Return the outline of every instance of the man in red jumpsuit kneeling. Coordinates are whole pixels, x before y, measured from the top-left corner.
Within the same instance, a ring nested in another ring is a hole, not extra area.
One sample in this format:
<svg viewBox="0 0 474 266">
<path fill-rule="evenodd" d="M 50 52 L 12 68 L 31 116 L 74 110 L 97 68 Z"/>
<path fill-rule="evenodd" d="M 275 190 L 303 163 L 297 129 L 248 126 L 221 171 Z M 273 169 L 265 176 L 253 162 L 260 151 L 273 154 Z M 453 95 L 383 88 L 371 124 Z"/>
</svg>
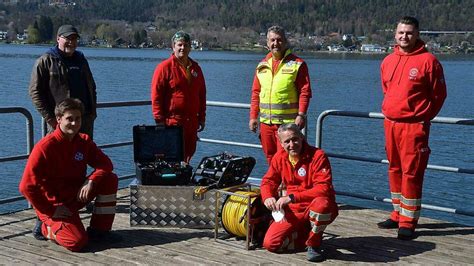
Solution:
<svg viewBox="0 0 474 266">
<path fill-rule="evenodd" d="M 33 233 L 37 239 L 49 239 L 72 251 L 79 251 L 83 249 L 91 238 L 95 240 L 105 239 L 119 241 L 120 236 L 111 237 L 108 233 L 111 229 L 115 215 L 116 195 L 118 184 L 118 177 L 112 172 L 113 166 L 111 161 L 86 134 L 79 133 L 84 107 L 80 100 L 67 98 L 56 106 L 55 114 L 58 125 L 54 132 L 41 139 L 35 146 L 27 162 L 22 179 L 19 186 L 19 190 L 33 206 L 39 219 Z M 86 232 L 78 211 L 95 198 L 93 214 Z M 87 164 L 96 170 L 87 177 Z"/>
<path fill-rule="evenodd" d="M 278 130 L 278 136 L 283 149 L 278 151 L 272 159 L 270 166 L 261 183 L 261 195 L 265 206 L 271 211 L 275 219 L 271 224 L 265 236 L 263 246 L 270 252 L 307 248 L 307 260 L 315 262 L 324 261 L 324 256 L 320 247 L 323 233 L 327 225 L 334 221 L 338 214 L 338 209 L 335 199 L 335 193 L 332 183 L 331 167 L 328 158 L 322 150 L 311 146 L 307 144 L 303 135 L 296 124 L 282 124 Z M 286 188 L 286 195 L 280 197 L 278 191 L 281 184 Z M 280 214 L 285 216 L 278 222 Z"/>
</svg>

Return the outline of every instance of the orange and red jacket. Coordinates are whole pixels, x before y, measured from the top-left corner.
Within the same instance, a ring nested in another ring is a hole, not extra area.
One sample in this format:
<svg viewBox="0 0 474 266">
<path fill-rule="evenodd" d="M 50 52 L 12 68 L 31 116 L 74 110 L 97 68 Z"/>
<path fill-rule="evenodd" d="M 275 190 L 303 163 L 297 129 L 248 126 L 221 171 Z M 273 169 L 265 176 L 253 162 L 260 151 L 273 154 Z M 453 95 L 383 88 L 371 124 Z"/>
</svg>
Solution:
<svg viewBox="0 0 474 266">
<path fill-rule="evenodd" d="M 159 64 L 155 69 L 152 80 L 151 89 L 152 110 L 154 119 L 157 121 L 163 122 L 167 125 L 171 123 L 180 125 L 188 121 L 197 125 L 197 122 L 205 122 L 206 108 L 206 86 L 202 71 L 198 64 L 194 61 L 190 59 L 191 63 L 190 71 L 193 80 L 189 84 L 184 70 L 180 65 L 176 57 L 172 54 L 169 58 Z"/>
<path fill-rule="evenodd" d="M 283 183 L 286 188 L 286 194 L 294 194 L 294 203 L 289 204 L 290 209 L 297 212 L 304 211 L 316 197 L 326 197 L 335 201 L 335 192 L 332 183 L 332 178 L 331 167 L 328 158 L 323 150 L 310 146 L 304 141 L 300 159 L 294 167 L 290 163 L 288 153 L 283 149 L 277 152 L 273 158 L 268 170 L 262 179 L 261 186 L 261 192 L 262 200 L 273 197 L 278 199 L 278 187 Z"/>
<path fill-rule="evenodd" d="M 101 173 L 110 173 L 113 169 L 113 165 L 108 156 L 104 154 L 86 134 L 79 133 L 70 141 L 65 138 L 58 125 L 55 131 L 42 139 L 34 146 L 33 150 L 28 159 L 19 188 L 20 192 L 27 198 L 36 210 L 45 215 L 52 216 L 57 206 L 64 205 L 67 207 L 76 202 L 78 192 L 86 181 L 87 165 L 95 169 L 95 173 L 93 181 L 100 183 Z"/>
<path fill-rule="evenodd" d="M 307 64 L 303 60 L 292 53 L 283 59 L 280 65 L 285 63 L 288 61 L 301 61 L 302 63 L 301 67 L 299 68 L 295 83 L 299 99 L 298 102 L 299 105 L 298 112 L 306 114 L 309 106 L 310 99 L 312 96 L 310 81 Z M 260 111 L 260 96 L 261 86 L 259 80 L 257 76 L 257 71 L 255 71 L 253 83 L 252 88 L 251 96 L 250 119 L 257 119 Z M 268 53 L 262 61 L 267 61 L 271 58 L 272 54 Z"/>
<path fill-rule="evenodd" d="M 386 57 L 381 64 L 381 76 L 384 99 L 382 105 L 382 112 L 388 119 L 401 122 L 425 122 L 434 118 L 439 113 L 447 95 L 446 88 L 442 66 L 436 58 L 426 50 L 422 41 L 418 41 L 413 52 L 409 53 L 404 53 L 395 45 L 394 52 Z"/>
</svg>

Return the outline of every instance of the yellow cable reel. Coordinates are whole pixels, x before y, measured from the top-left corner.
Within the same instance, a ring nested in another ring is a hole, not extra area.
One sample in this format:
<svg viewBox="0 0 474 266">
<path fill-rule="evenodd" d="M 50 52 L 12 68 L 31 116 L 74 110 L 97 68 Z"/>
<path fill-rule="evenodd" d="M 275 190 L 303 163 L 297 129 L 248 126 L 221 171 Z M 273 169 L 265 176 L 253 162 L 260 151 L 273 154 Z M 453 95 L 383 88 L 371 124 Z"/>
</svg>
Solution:
<svg viewBox="0 0 474 266">
<path fill-rule="evenodd" d="M 256 200 L 259 199 L 260 191 L 259 189 L 253 189 L 250 191 L 237 191 L 233 193 L 241 195 L 243 196 L 232 195 L 228 197 L 224 203 L 222 210 L 222 224 L 225 230 L 230 233 L 236 236 L 241 237 L 245 237 L 247 234 L 246 226 L 250 218 L 246 217 L 249 197 L 250 196 L 251 216 L 255 215 L 256 208 L 252 208 Z"/>
</svg>

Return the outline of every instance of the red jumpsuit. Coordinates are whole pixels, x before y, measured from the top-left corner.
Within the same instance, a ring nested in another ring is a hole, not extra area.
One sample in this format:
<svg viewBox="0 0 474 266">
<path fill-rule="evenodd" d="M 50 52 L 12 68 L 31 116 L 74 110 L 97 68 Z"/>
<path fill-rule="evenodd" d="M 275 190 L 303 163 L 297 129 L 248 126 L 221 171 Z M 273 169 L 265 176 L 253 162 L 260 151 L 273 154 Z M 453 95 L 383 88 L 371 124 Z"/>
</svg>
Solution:
<svg viewBox="0 0 474 266">
<path fill-rule="evenodd" d="M 388 174 L 392 201 L 394 210 L 391 214 L 391 219 L 398 222 L 400 227 L 415 229 L 421 210 L 422 187 L 424 174 L 428 161 L 430 150 L 428 143 L 430 124 L 430 120 L 436 116 L 442 107 L 446 96 L 446 86 L 442 67 L 438 60 L 425 49 L 423 41 L 418 41 L 413 52 L 407 54 L 400 51 L 397 45 L 394 52 L 384 59 L 381 66 L 381 77 L 384 96 L 382 111 L 386 118 L 384 122 L 386 145 L 386 151 L 389 164 Z"/>
<path fill-rule="evenodd" d="M 77 201 L 77 194 L 87 180 L 93 180 L 94 188 L 91 200 L 95 198 L 93 214 L 90 223 L 90 228 L 102 231 L 107 231 L 111 229 L 115 215 L 116 197 L 118 182 L 117 176 L 112 172 L 113 166 L 110 160 L 86 134 L 79 133 L 70 141 L 66 139 L 58 126 L 54 132 L 41 139 L 35 146 L 27 162 L 19 188 L 20 192 L 28 199 L 33 206 L 39 218 L 43 223 L 42 230 L 43 235 L 68 249 L 72 251 L 79 251 L 88 243 L 88 236 L 79 216 L 79 210 L 87 204 Z M 66 206 L 73 214 L 68 218 L 52 218 L 57 206 Z M 87 165 L 96 170 L 86 178 Z"/>
<path fill-rule="evenodd" d="M 152 110 L 155 121 L 164 123 L 165 125 L 172 126 L 178 125 L 183 127 L 184 139 L 184 161 L 189 162 L 196 149 L 197 135 L 199 124 L 205 122 L 206 108 L 206 87 L 204 77 L 201 69 L 197 63 L 191 59 L 190 74 L 189 81 L 186 76 L 186 70 L 179 63 L 175 56 L 171 55 L 169 58 L 159 64 L 156 68 L 153 75 L 151 87 L 151 92 Z"/>
<path fill-rule="evenodd" d="M 312 95 L 307 65 L 300 58 L 293 54 L 289 54 L 285 59 L 285 62 L 273 61 L 276 63 L 272 66 L 274 75 L 279 66 L 285 63 L 286 61 L 295 60 L 302 61 L 303 63 L 298 72 L 295 82 L 299 97 L 298 105 L 299 104 L 298 112 L 306 114 L 309 106 L 310 99 Z M 277 134 L 279 124 L 270 124 L 260 123 L 260 139 L 264 153 L 266 156 L 268 164 L 270 164 L 272 157 L 281 147 Z M 259 110 L 261 85 L 257 76 L 257 72 L 255 72 L 252 88 L 250 114 L 250 119 L 257 119 L 259 114 Z M 268 53 L 266 57 L 261 61 L 267 61 L 271 58 L 272 54 Z"/>
<path fill-rule="evenodd" d="M 281 183 L 286 187 L 286 194 L 294 194 L 294 202 L 289 204 L 284 208 L 286 221 L 278 222 L 272 222 L 265 236 L 263 245 L 267 250 L 274 252 L 286 250 L 301 249 L 307 246 L 319 247 L 321 243 L 323 233 L 327 225 L 334 221 L 338 214 L 338 208 L 335 199 L 335 192 L 332 183 L 331 167 L 328 159 L 323 150 L 310 146 L 304 142 L 302 150 L 301 158 L 293 168 L 289 160 L 288 153 L 282 149 L 276 153 L 267 172 L 262 179 L 261 188 L 261 194 L 263 202 L 268 198 L 274 197 L 278 200 L 278 189 Z"/>
</svg>

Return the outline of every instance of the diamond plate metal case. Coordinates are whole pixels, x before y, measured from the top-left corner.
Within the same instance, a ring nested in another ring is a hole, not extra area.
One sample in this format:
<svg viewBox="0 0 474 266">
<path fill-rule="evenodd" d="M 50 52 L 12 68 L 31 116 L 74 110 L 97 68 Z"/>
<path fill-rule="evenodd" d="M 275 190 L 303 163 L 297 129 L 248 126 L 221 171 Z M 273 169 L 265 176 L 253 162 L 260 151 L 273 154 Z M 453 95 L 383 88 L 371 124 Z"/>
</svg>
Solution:
<svg viewBox="0 0 474 266">
<path fill-rule="evenodd" d="M 196 228 L 214 228 L 215 222 L 215 205 L 216 203 L 215 192 L 211 190 L 206 193 L 203 200 L 197 200 L 193 199 L 194 186 L 157 186 L 135 185 L 130 185 L 130 226 L 137 226 L 175 227 Z"/>
</svg>

